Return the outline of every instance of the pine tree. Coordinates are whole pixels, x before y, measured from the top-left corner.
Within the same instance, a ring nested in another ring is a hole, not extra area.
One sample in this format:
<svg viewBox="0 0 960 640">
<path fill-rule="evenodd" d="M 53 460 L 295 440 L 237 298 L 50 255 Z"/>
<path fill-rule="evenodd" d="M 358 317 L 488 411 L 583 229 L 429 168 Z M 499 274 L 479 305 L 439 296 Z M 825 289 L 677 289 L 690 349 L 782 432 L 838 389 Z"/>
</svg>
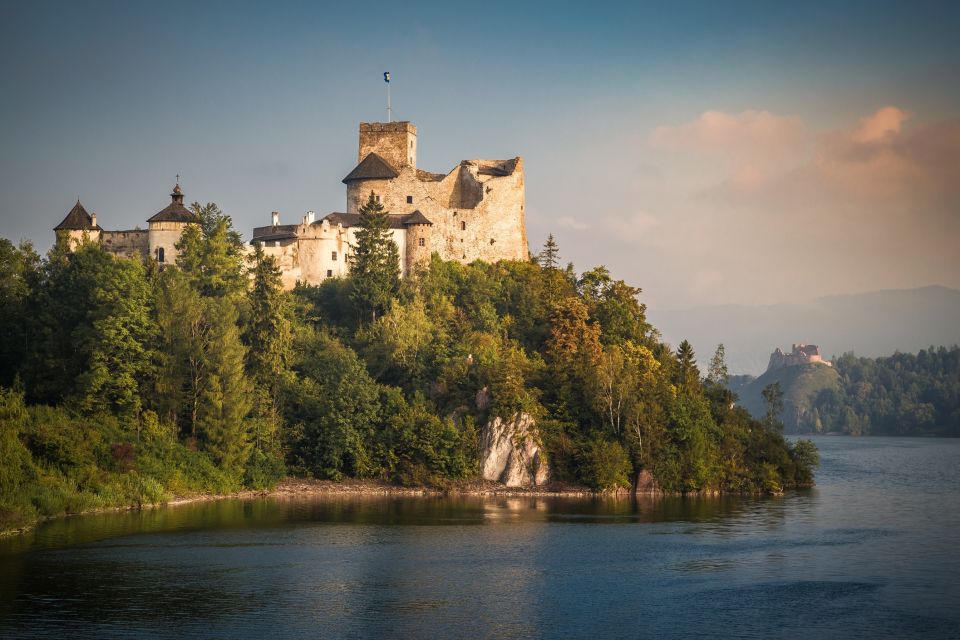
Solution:
<svg viewBox="0 0 960 640">
<path fill-rule="evenodd" d="M 235 305 L 226 299 L 208 299 L 206 314 L 211 322 L 203 356 L 207 373 L 203 387 L 197 418 L 197 428 L 206 449 L 225 470 L 238 474 L 249 457 L 252 447 L 247 418 L 252 406 L 251 396 L 253 389 L 246 377 L 244 367 L 246 351 L 240 339 Z"/>
<path fill-rule="evenodd" d="M 694 390 L 698 388 L 699 384 L 699 371 L 696 365 L 695 354 L 692 346 L 687 340 L 683 340 L 678 347 L 677 354 L 677 359 L 679 367 L 678 371 L 679 375 L 677 382 L 680 386 L 689 390 Z"/>
<path fill-rule="evenodd" d="M 282 288 L 281 273 L 274 258 L 264 254 L 261 246 L 257 245 L 251 260 L 253 277 L 253 285 L 248 294 L 250 317 L 245 337 L 248 348 L 248 369 L 256 383 L 269 391 L 271 396 L 275 397 L 281 375 L 287 369 L 291 347 L 291 322 L 289 317 L 287 295 Z"/>
<path fill-rule="evenodd" d="M 726 386 L 729 377 L 728 370 L 725 360 L 725 348 L 722 343 L 717 346 L 716 351 L 709 364 L 707 379 L 713 384 L 719 386 Z"/>
<path fill-rule="evenodd" d="M 543 249 L 538 257 L 538 262 L 543 269 L 556 270 L 559 266 L 559 249 L 551 232 L 548 237 Z"/>
<path fill-rule="evenodd" d="M 356 237 L 356 245 L 350 245 L 353 252 L 350 271 L 351 299 L 361 315 L 369 315 L 372 322 L 389 307 L 391 301 L 399 291 L 400 281 L 399 251 L 389 227 L 389 217 L 383 206 L 371 190 L 368 200 L 359 210 L 360 217 Z"/>
<path fill-rule="evenodd" d="M 193 287 L 206 297 L 239 296 L 246 288 L 246 277 L 244 271 L 243 244 L 239 233 L 233 229 L 230 216 L 224 214 L 214 202 L 203 206 L 193 202 L 190 209 L 197 217 L 198 223 L 187 226 L 176 245 L 178 252 L 177 265 L 189 279 Z"/>
</svg>

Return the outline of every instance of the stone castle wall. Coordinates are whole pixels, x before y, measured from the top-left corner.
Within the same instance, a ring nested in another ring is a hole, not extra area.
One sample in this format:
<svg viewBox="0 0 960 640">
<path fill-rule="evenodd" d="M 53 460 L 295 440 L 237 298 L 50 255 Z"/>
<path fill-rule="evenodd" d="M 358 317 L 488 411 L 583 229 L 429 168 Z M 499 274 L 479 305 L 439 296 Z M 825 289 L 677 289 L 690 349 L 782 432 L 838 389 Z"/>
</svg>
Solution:
<svg viewBox="0 0 960 640">
<path fill-rule="evenodd" d="M 128 258 L 138 257 L 145 260 L 150 255 L 148 231 L 137 229 L 124 231 L 102 231 L 100 237 L 101 246 L 104 250 L 112 254 Z"/>
</svg>

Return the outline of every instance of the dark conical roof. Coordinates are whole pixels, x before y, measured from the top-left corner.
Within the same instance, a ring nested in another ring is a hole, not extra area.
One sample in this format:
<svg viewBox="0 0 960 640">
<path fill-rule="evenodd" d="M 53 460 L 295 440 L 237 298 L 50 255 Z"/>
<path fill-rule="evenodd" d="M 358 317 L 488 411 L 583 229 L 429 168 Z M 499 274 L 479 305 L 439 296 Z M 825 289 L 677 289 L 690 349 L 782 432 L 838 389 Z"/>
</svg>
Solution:
<svg viewBox="0 0 960 640">
<path fill-rule="evenodd" d="M 198 222 L 197 216 L 183 205 L 183 192 L 179 184 L 176 184 L 171 194 L 171 203 L 162 210 L 147 220 L 147 222 L 178 222 L 193 223 Z"/>
<path fill-rule="evenodd" d="M 98 225 L 94 225 L 92 218 L 85 209 L 78 199 L 76 203 L 63 220 L 63 221 L 54 228 L 55 231 L 66 230 L 94 230 L 98 231 L 102 229 Z"/>
<path fill-rule="evenodd" d="M 352 181 L 372 179 L 390 179 L 398 177 L 399 173 L 382 157 L 375 153 L 369 153 L 341 182 L 348 183 Z"/>
</svg>

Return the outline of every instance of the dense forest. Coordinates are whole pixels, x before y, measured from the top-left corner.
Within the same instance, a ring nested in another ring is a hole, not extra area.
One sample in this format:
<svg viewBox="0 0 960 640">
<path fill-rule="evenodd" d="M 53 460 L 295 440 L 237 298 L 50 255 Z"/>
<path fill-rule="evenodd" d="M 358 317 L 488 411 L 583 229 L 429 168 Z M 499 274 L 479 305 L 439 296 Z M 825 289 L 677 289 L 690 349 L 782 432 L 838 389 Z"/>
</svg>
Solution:
<svg viewBox="0 0 960 640">
<path fill-rule="evenodd" d="M 855 435 L 933 435 L 960 436 L 960 347 L 955 346 L 949 349 L 931 347 L 916 354 L 897 353 L 891 356 L 873 359 L 857 357 L 850 352 L 834 359 L 833 364 L 840 377 L 837 388 L 824 389 L 814 396 L 808 418 L 802 425 L 805 432 L 837 432 Z"/>
<path fill-rule="evenodd" d="M 598 267 L 580 274 L 561 265 L 552 236 L 540 254 L 528 262 L 458 264 L 436 259 L 402 281 L 384 210 L 371 198 L 362 211 L 350 277 L 283 292 L 277 266 L 259 250 L 247 252 L 230 219 L 213 204 L 192 206 L 200 222 L 182 233 L 176 269 L 111 256 L 89 241 L 73 249 L 61 239 L 42 260 L 28 243 L 0 242 L 0 519 L 7 523 L 98 507 L 160 502 L 172 495 L 267 487 L 288 474 L 326 478 L 374 478 L 398 484 L 444 486 L 478 477 L 480 435 L 489 418 L 526 412 L 534 419 L 555 480 L 600 490 L 627 486 L 645 469 L 664 491 L 774 492 L 811 483 L 817 452 L 810 442 L 786 443 L 775 420 L 757 421 L 733 404 L 721 352 L 703 377 L 687 342 L 675 352 L 659 341 L 637 297 L 640 292 Z"/>
</svg>

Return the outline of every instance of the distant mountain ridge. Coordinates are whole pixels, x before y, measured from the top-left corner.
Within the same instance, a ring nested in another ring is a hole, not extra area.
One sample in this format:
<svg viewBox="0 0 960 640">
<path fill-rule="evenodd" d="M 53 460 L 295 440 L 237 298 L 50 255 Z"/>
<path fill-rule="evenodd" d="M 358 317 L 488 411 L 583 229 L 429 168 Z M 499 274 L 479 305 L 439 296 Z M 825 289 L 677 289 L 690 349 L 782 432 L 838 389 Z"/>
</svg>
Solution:
<svg viewBox="0 0 960 640">
<path fill-rule="evenodd" d="M 825 359 L 851 351 L 860 356 L 871 357 L 890 355 L 896 351 L 915 352 L 933 345 L 951 346 L 960 343 L 960 291 L 942 286 L 930 286 L 914 289 L 885 290 L 858 294 L 826 296 L 806 301 L 761 306 L 727 305 L 679 310 L 648 310 L 648 318 L 662 333 L 664 339 L 674 346 L 686 338 L 692 343 L 700 363 L 706 363 L 719 343 L 724 343 L 729 372 L 759 375 L 765 371 L 772 351 L 778 346 L 786 348 L 793 343 L 810 343 L 818 345 Z"/>
</svg>

